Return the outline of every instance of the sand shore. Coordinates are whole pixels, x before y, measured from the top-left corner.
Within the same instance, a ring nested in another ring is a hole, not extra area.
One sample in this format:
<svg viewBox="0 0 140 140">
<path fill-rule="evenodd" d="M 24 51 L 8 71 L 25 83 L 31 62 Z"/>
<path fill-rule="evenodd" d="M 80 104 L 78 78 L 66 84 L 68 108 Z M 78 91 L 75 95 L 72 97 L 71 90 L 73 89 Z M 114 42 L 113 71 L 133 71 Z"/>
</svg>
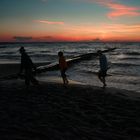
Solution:
<svg viewBox="0 0 140 140">
<path fill-rule="evenodd" d="M 61 78 L 49 77 L 46 82 L 41 80 L 39 86 L 35 86 L 31 85 L 29 89 L 25 89 L 24 80 L 18 79 L 10 79 L 12 80 L 4 79 L 0 79 L 0 140 L 66 140 L 132 140 L 140 140 L 140 97 L 139 93 L 123 90 L 112 88 L 103 89 L 99 87 L 95 87 L 82 84 L 75 81 L 71 81 L 67 88 L 63 87 Z M 3 70 L 0 64 L 0 68 L 1 75 L 8 74 L 8 70 L 11 73 L 18 69 L 18 66 L 17 68 L 13 66 L 13 71 L 11 66 L 9 70 L 9 65 L 3 65 Z"/>
<path fill-rule="evenodd" d="M 71 81 L 69 86 L 67 88 L 63 87 L 61 83 L 57 82 L 40 82 L 40 86 L 32 86 L 27 90 L 25 87 L 23 80 L 18 79 L 16 80 L 6 80 L 0 81 L 0 95 L 1 93 L 0 102 L 0 139 L 3 140 L 7 139 L 8 140 L 29 140 L 33 139 L 40 140 L 101 140 L 136 140 L 140 139 L 140 101 L 138 97 L 134 98 L 130 98 L 129 91 L 107 88 L 109 89 L 104 90 L 98 87 L 93 87 L 84 85 L 76 84 Z"/>
</svg>

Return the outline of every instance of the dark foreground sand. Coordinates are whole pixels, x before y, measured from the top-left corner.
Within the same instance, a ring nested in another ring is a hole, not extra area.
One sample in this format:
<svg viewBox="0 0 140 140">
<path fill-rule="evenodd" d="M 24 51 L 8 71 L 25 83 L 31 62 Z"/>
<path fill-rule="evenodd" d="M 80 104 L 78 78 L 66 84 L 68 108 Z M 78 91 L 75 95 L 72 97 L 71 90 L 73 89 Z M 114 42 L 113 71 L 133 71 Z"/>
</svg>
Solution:
<svg viewBox="0 0 140 140">
<path fill-rule="evenodd" d="M 109 89 L 104 90 L 98 87 L 93 87 L 82 85 L 74 84 L 70 84 L 68 88 L 64 88 L 60 83 L 49 83 L 41 82 L 39 87 L 31 86 L 29 90 L 26 89 L 22 80 L 7 80 L 3 81 L 0 81 L 0 140 L 140 140 L 140 97 L 132 98 L 126 95 L 134 94 L 124 90 Z"/>
</svg>

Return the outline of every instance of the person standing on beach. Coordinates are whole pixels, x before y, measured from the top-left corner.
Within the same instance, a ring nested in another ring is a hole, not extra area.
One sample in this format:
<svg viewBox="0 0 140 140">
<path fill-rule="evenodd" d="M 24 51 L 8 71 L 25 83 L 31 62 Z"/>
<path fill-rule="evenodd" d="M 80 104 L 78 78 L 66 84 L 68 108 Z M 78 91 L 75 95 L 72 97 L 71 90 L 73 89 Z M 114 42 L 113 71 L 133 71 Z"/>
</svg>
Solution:
<svg viewBox="0 0 140 140">
<path fill-rule="evenodd" d="M 108 68 L 108 64 L 106 56 L 104 54 L 103 55 L 101 50 L 100 50 L 98 50 L 97 53 L 99 56 L 100 69 L 98 73 L 98 77 L 103 84 L 103 88 L 105 88 L 107 86 L 105 76 L 106 78 Z"/>
<path fill-rule="evenodd" d="M 36 70 L 36 68 L 33 63 L 32 61 L 26 52 L 24 48 L 25 47 L 21 47 L 19 50 L 19 51 L 21 55 L 21 61 L 19 75 L 23 72 L 24 69 L 25 79 L 25 85 L 28 87 L 30 84 L 31 81 L 33 83 L 31 84 L 38 85 L 38 81 L 34 78 L 33 71 L 33 69 Z"/>
<path fill-rule="evenodd" d="M 59 53 L 58 51 L 59 61 L 59 66 L 61 74 L 62 80 L 63 78 L 63 84 L 66 85 L 68 84 L 68 80 L 65 73 L 67 69 L 68 68 L 67 63 L 63 54 L 64 53 L 60 51 Z"/>
</svg>

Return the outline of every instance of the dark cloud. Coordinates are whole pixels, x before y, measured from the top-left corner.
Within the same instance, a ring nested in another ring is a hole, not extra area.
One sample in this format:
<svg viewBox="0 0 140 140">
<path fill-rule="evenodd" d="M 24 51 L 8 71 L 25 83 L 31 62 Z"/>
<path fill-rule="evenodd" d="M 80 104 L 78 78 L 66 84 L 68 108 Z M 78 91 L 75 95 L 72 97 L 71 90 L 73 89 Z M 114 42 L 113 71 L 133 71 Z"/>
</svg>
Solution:
<svg viewBox="0 0 140 140">
<path fill-rule="evenodd" d="M 28 41 L 32 40 L 32 37 L 29 37 L 17 36 L 12 37 L 17 41 Z"/>
</svg>

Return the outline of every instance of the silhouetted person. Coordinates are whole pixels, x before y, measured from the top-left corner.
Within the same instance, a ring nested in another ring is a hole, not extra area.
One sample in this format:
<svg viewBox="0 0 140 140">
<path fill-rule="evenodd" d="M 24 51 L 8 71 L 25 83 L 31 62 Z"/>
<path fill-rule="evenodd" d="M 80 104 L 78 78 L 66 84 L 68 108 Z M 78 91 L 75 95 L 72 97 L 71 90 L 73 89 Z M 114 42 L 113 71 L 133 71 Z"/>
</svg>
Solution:
<svg viewBox="0 0 140 140">
<path fill-rule="evenodd" d="M 21 55 L 21 62 L 19 74 L 21 74 L 23 71 L 24 69 L 25 79 L 25 83 L 27 87 L 31 84 L 29 83 L 32 82 L 32 84 L 37 85 L 38 83 L 38 82 L 34 77 L 33 73 L 33 69 L 36 70 L 36 69 L 32 61 L 26 52 L 24 48 L 25 47 L 21 47 L 19 50 L 19 51 Z"/>
<path fill-rule="evenodd" d="M 58 52 L 59 60 L 59 66 L 61 74 L 61 76 L 63 80 L 63 84 L 66 85 L 68 84 L 68 80 L 65 73 L 67 69 L 68 68 L 67 63 L 64 56 L 63 57 L 63 52 L 59 51 L 61 52 Z"/>
<path fill-rule="evenodd" d="M 107 86 L 106 83 L 105 76 L 106 78 L 108 67 L 108 65 L 106 56 L 104 54 L 103 55 L 101 50 L 99 50 L 97 51 L 97 52 L 99 56 L 100 69 L 98 73 L 98 77 L 103 84 L 103 88 L 105 88 Z"/>
</svg>

